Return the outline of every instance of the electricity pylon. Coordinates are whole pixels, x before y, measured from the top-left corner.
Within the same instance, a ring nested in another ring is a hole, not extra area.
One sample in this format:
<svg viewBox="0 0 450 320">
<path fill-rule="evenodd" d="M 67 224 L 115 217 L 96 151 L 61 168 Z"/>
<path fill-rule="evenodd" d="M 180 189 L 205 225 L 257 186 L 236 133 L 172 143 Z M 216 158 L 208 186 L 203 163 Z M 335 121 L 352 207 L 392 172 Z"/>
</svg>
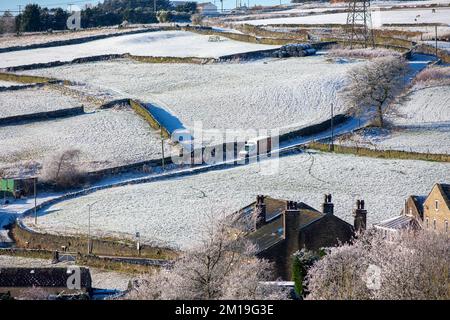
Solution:
<svg viewBox="0 0 450 320">
<path fill-rule="evenodd" d="M 370 0 L 348 0 L 348 11 L 346 28 L 348 44 L 352 50 L 355 44 L 361 44 L 365 48 L 370 46 L 374 47 L 375 44 L 374 41 L 370 8 Z"/>
</svg>

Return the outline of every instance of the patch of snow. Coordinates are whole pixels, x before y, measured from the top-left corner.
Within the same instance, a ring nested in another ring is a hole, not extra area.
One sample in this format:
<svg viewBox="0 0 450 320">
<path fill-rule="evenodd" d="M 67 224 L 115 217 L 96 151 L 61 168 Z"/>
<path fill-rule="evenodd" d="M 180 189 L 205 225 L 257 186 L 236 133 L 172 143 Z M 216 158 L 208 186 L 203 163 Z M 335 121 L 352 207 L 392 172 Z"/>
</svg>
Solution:
<svg viewBox="0 0 450 320">
<path fill-rule="evenodd" d="M 413 9 L 401 9 L 380 11 L 373 8 L 372 11 L 372 19 L 374 25 L 388 24 L 411 24 L 434 23 L 441 23 L 450 25 L 450 8 L 435 8 L 436 12 L 434 14 L 431 8 L 427 9 L 411 8 Z M 346 24 L 347 12 L 342 13 L 318 14 L 305 16 L 267 19 L 254 20 L 244 21 L 248 24 L 258 25 L 279 24 Z"/>
<path fill-rule="evenodd" d="M 437 154 L 450 154 L 450 123 L 447 127 L 425 128 L 395 128 L 391 130 L 385 130 L 374 128 L 368 129 L 352 135 L 348 138 L 336 141 L 337 143 L 348 146 L 359 147 L 364 147 L 381 150 L 397 150 L 413 152 Z"/>
<path fill-rule="evenodd" d="M 389 119 L 394 125 L 400 126 L 425 127 L 445 125 L 450 125 L 450 86 L 439 86 L 422 88 L 415 86 L 408 95 L 405 96 L 399 104 L 395 106 L 395 114 L 390 116 Z"/>
<path fill-rule="evenodd" d="M 6 48 L 11 47 L 24 46 L 36 44 L 42 44 L 55 41 L 62 41 L 100 35 L 120 34 L 121 33 L 139 30 L 143 29 L 137 26 L 131 30 L 129 28 L 123 29 L 119 29 L 116 27 L 105 27 L 101 28 L 97 28 L 88 30 L 72 31 L 53 31 L 53 33 L 42 32 L 28 33 L 22 33 L 20 37 L 15 34 L 7 35 L 0 35 L 0 48 Z"/>
<path fill-rule="evenodd" d="M 71 61 L 78 58 L 100 55 L 111 54 L 123 54 L 128 53 L 139 56 L 161 56 L 184 57 L 218 57 L 224 55 L 275 48 L 280 46 L 262 45 L 242 42 L 226 39 L 224 41 L 214 42 L 208 41 L 209 36 L 201 35 L 189 32 L 179 31 L 161 31 L 147 33 L 121 36 L 88 42 L 86 43 L 56 47 L 35 49 L 23 51 L 9 52 L 0 54 L 0 68 L 37 63 L 45 63 L 55 61 Z"/>
<path fill-rule="evenodd" d="M 0 118 L 44 112 L 77 107 L 81 106 L 81 103 L 74 98 L 66 96 L 56 91 L 43 88 L 41 89 L 30 89 L 15 91 L 6 91 L 0 92 Z"/>
<path fill-rule="evenodd" d="M 445 50 L 450 52 L 450 42 L 440 41 L 438 41 L 437 44 L 438 48 Z M 436 43 L 435 41 L 425 41 L 425 43 L 434 47 L 435 47 Z"/>
<path fill-rule="evenodd" d="M 153 111 L 161 111 L 161 123 L 173 126 L 175 121 L 181 127 L 193 128 L 195 121 L 203 121 L 203 129 L 264 129 L 281 128 L 284 132 L 330 118 L 330 104 L 334 103 L 335 114 L 345 112 L 348 106 L 337 97 L 337 93 L 345 84 L 346 72 L 353 66 L 361 62 L 353 62 L 342 64 L 330 62 L 325 56 L 311 56 L 311 57 L 263 60 L 237 64 L 229 63 L 206 65 L 184 64 L 145 64 L 125 61 L 103 62 L 28 71 L 24 73 L 59 77 L 85 84 L 83 90 L 94 92 L 108 92 L 117 98 L 124 97 L 132 97 L 154 105 Z"/>
<path fill-rule="evenodd" d="M 366 200 L 368 211 L 368 223 L 371 224 L 398 215 L 407 196 L 414 194 L 426 194 L 435 182 L 442 181 L 450 170 L 450 164 L 444 163 L 404 160 L 388 160 L 312 152 L 283 157 L 279 159 L 267 160 L 267 164 L 279 161 L 279 170 L 276 174 L 268 175 L 261 171 L 259 164 L 255 164 L 164 181 L 114 188 L 93 193 L 86 196 L 55 204 L 40 213 L 38 229 L 56 233 L 73 233 L 78 234 L 87 232 L 87 205 L 95 202 L 91 217 L 91 230 L 98 235 L 132 235 L 137 231 L 141 232 L 141 237 L 148 241 L 156 240 L 183 248 L 189 247 L 201 239 L 209 218 L 231 213 L 252 202 L 259 193 L 278 198 L 302 201 L 316 208 L 320 208 L 323 193 L 333 193 L 336 215 L 351 223 L 352 219 L 351 211 L 357 198 Z M 29 225 L 33 224 L 32 218 L 26 218 L 25 222 Z"/>
<path fill-rule="evenodd" d="M 129 109 L 110 109 L 56 120 L 9 126 L 0 127 L 0 139 L 2 146 L 0 150 L 0 167 L 12 172 L 23 171 L 28 161 L 43 162 L 51 155 L 60 150 L 71 149 L 77 149 L 81 151 L 80 162 L 85 169 L 92 170 L 104 168 L 157 158 L 161 158 L 161 145 L 159 132 L 155 132 L 144 120 Z M 169 154 L 171 145 L 165 144 L 167 154 Z"/>
</svg>

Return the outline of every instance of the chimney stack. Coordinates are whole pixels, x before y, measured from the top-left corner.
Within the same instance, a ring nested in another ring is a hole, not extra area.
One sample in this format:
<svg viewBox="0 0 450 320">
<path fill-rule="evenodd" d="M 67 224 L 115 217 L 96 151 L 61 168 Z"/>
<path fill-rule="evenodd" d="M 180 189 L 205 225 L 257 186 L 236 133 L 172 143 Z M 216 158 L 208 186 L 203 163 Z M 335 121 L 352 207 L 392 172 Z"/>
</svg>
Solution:
<svg viewBox="0 0 450 320">
<path fill-rule="evenodd" d="M 356 233 L 360 233 L 365 232 L 367 224 L 366 226 L 367 211 L 365 208 L 365 204 L 364 200 L 357 200 L 356 205 L 356 209 L 353 210 L 354 222 L 354 228 Z"/>
<path fill-rule="evenodd" d="M 322 212 L 325 214 L 334 214 L 334 205 L 332 202 L 332 198 L 331 194 L 325 194 L 324 197 L 324 201 L 322 205 Z"/>
<path fill-rule="evenodd" d="M 293 254 L 300 249 L 300 214 L 299 207 L 297 203 L 293 201 L 287 201 L 285 210 L 282 216 L 284 246 L 283 244 L 284 257 L 292 257 Z M 292 264 L 288 263 L 285 271 L 287 275 L 291 274 L 292 270 Z"/>
<path fill-rule="evenodd" d="M 264 196 L 262 195 L 257 195 L 254 216 L 254 229 L 256 230 L 264 225 L 266 221 L 266 205 L 264 201 Z"/>
<path fill-rule="evenodd" d="M 288 240 L 289 243 L 293 239 L 298 239 L 299 235 L 300 214 L 297 202 L 291 201 L 287 201 L 285 210 L 283 214 L 283 238 Z"/>
</svg>

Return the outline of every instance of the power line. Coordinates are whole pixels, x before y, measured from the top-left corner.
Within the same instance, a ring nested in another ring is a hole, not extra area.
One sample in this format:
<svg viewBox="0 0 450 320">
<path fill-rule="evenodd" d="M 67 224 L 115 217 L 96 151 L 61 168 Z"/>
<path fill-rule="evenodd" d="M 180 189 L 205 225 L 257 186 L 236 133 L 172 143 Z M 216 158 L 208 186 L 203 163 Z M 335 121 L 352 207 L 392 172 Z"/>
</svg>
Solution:
<svg viewBox="0 0 450 320">
<path fill-rule="evenodd" d="M 39 4 L 39 6 L 43 8 L 48 7 L 46 8 L 56 7 L 67 6 L 77 4 L 87 3 L 98 2 L 98 3 L 102 1 L 100 0 L 80 0 L 76 1 L 73 1 L 61 3 L 55 3 L 43 4 Z M 17 10 L 11 10 L 5 9 L 7 10 L 0 10 L 0 12 L 4 12 L 6 11 L 13 12 L 17 12 Z M 28 4 L 32 4 L 35 2 L 30 0 Z M 27 5 L 26 3 L 25 6 Z"/>
</svg>

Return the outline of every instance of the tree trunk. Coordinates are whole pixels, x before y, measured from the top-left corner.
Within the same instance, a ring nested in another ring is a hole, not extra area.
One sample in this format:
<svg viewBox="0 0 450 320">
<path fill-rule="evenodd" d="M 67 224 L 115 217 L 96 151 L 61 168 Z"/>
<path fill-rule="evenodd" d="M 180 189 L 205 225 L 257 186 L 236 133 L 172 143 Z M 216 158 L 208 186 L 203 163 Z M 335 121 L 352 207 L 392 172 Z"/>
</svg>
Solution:
<svg viewBox="0 0 450 320">
<path fill-rule="evenodd" d="M 384 121 L 383 116 L 382 105 L 379 105 L 377 109 L 378 122 L 378 126 L 382 128 L 384 127 Z"/>
</svg>

